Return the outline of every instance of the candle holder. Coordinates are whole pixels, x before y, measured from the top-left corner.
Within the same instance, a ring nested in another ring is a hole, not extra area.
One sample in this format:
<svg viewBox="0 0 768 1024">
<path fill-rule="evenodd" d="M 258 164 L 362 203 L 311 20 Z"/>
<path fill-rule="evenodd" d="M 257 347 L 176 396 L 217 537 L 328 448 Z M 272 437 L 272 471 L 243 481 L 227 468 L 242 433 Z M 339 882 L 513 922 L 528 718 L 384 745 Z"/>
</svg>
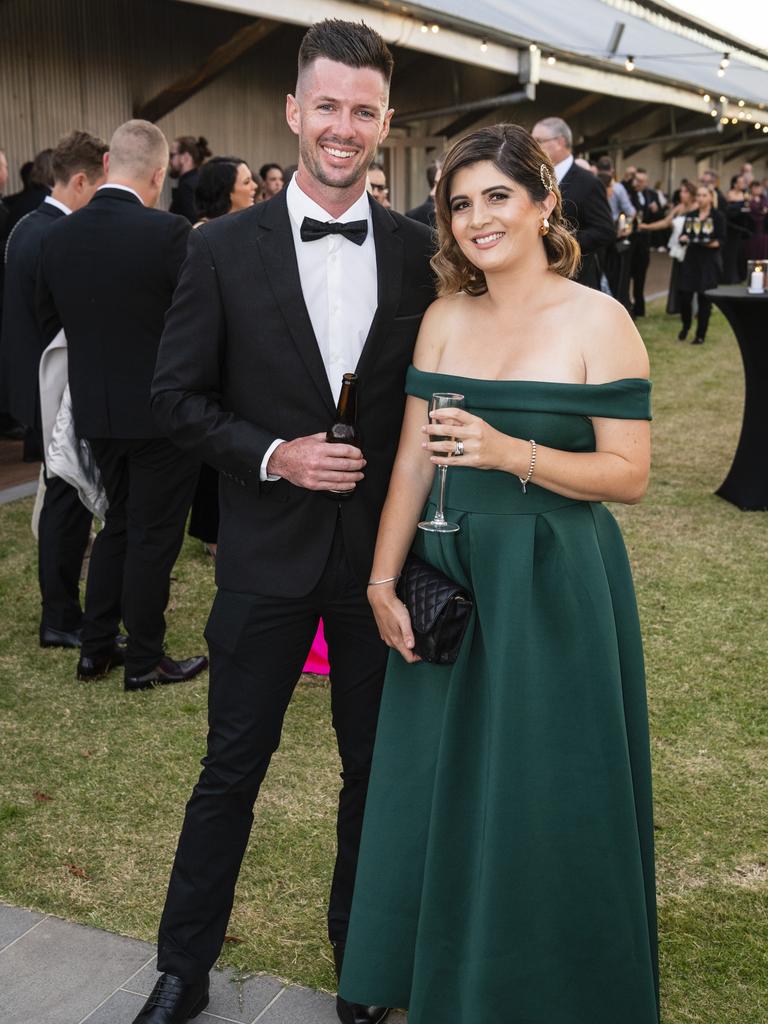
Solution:
<svg viewBox="0 0 768 1024">
<path fill-rule="evenodd" d="M 747 290 L 749 294 L 763 294 L 766 290 L 766 271 L 768 268 L 768 261 L 762 260 L 749 260 L 747 263 Z"/>
</svg>

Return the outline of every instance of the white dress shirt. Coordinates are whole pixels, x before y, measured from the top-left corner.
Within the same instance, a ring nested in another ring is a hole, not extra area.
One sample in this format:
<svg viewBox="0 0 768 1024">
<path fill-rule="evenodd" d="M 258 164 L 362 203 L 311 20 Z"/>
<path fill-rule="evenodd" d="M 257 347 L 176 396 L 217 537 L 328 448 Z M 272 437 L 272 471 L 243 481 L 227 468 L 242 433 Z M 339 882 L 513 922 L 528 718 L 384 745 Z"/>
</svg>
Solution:
<svg viewBox="0 0 768 1024">
<path fill-rule="evenodd" d="M 66 216 L 73 212 L 67 205 L 49 195 L 43 201 L 53 206 L 62 211 Z"/>
<path fill-rule="evenodd" d="M 369 198 L 366 190 L 338 219 L 333 217 L 303 192 L 293 176 L 286 190 L 286 199 L 296 254 L 302 293 L 335 402 L 340 396 L 343 373 L 355 371 L 378 305 L 377 265 Z M 302 242 L 300 234 L 301 223 L 306 216 L 324 222 L 368 221 L 368 233 L 362 245 L 358 245 L 341 235 L 332 234 L 310 242 Z M 279 478 L 267 475 L 266 469 L 270 456 L 283 439 L 276 439 L 266 452 L 262 462 L 260 475 L 262 480 L 274 480 Z"/>
<path fill-rule="evenodd" d="M 574 158 L 572 154 L 570 154 L 565 159 L 555 165 L 554 168 L 556 180 L 559 186 L 562 179 L 570 169 L 574 162 Z"/>
</svg>

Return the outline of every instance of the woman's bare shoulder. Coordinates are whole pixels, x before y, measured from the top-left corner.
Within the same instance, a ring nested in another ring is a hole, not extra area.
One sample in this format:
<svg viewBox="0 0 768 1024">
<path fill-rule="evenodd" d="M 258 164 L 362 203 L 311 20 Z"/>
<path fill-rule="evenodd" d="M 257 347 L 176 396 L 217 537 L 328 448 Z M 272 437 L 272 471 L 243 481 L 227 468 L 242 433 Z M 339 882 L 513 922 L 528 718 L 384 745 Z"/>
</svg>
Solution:
<svg viewBox="0 0 768 1024">
<path fill-rule="evenodd" d="M 457 321 L 463 314 L 469 297 L 461 293 L 439 297 L 428 307 L 422 320 L 414 352 L 413 361 L 414 365 L 421 370 L 430 371 L 437 369 L 441 355 L 451 331 L 455 330 Z"/>
<path fill-rule="evenodd" d="M 573 285 L 580 290 L 570 300 L 573 304 L 573 323 L 579 324 L 579 340 L 586 369 L 587 383 L 599 383 L 631 377 L 645 378 L 649 376 L 649 362 L 645 345 L 631 317 L 623 305 L 610 296 L 598 290 L 578 285 Z"/>
</svg>

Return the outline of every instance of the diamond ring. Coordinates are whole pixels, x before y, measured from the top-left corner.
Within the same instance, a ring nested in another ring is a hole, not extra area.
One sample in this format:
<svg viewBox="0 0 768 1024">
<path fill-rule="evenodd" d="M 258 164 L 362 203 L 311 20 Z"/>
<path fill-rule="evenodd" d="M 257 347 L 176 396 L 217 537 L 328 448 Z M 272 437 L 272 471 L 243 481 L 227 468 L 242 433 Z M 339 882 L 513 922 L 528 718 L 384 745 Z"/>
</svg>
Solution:
<svg viewBox="0 0 768 1024">
<path fill-rule="evenodd" d="M 462 456 L 464 453 L 464 445 L 463 441 L 459 439 L 460 440 L 456 440 L 454 449 L 453 454 L 456 457 Z"/>
</svg>

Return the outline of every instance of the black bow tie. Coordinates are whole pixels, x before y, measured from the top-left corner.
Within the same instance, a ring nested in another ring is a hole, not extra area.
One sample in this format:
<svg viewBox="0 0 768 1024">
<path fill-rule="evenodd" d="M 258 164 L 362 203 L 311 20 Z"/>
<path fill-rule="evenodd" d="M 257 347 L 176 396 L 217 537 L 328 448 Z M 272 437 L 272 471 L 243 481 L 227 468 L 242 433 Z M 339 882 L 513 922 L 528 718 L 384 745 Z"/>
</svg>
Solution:
<svg viewBox="0 0 768 1024">
<path fill-rule="evenodd" d="M 331 234 L 341 234 L 357 245 L 361 246 L 367 237 L 368 227 L 367 220 L 363 220 L 344 223 L 319 221 L 305 216 L 301 225 L 300 234 L 301 240 L 305 242 L 317 240 Z"/>
</svg>

